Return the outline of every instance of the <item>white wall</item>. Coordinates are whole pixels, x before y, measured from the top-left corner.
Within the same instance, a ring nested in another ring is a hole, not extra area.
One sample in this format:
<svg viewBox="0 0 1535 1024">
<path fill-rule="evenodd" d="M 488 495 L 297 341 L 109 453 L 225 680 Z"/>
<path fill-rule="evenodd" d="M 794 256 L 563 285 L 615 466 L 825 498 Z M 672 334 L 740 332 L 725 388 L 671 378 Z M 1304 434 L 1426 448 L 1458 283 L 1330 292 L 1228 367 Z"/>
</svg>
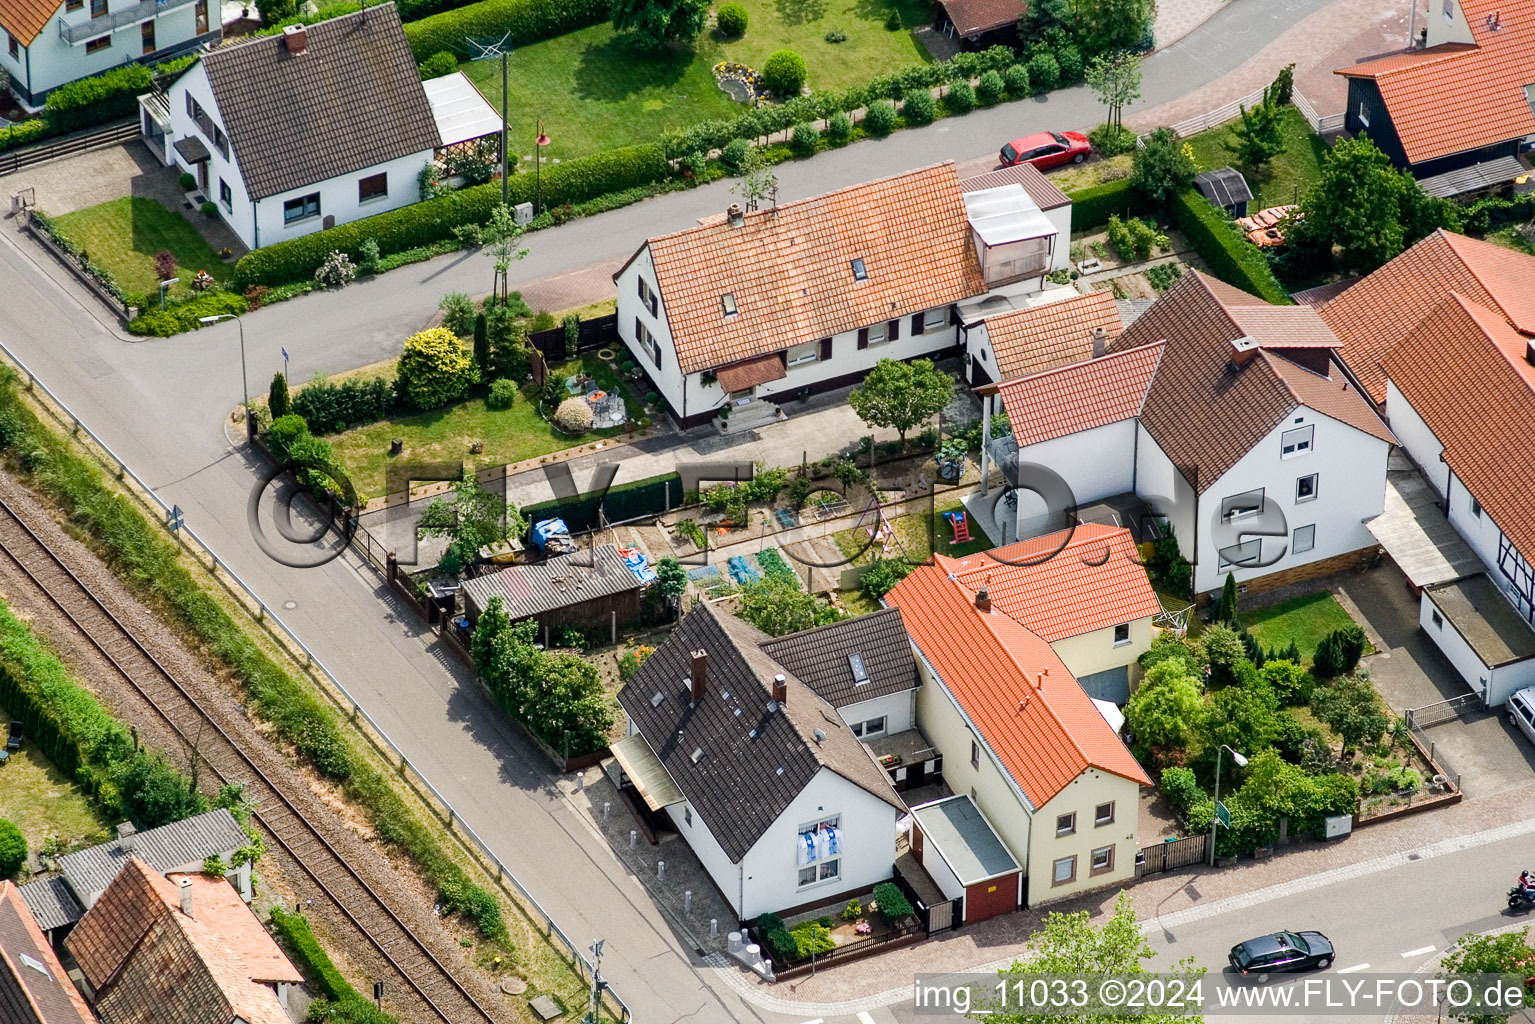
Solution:
<svg viewBox="0 0 1535 1024">
<path fill-rule="evenodd" d="M 1427 45 L 1432 46 L 1447 42 L 1474 43 L 1474 38 L 1458 0 L 1430 0 L 1426 23 L 1420 22 L 1417 28 L 1428 28 Z M 1447 4 L 1449 8 L 1449 15 L 1444 11 Z"/>
<path fill-rule="evenodd" d="M 1385 441 L 1300 405 L 1201 495 L 1198 508 L 1198 544 L 1195 591 L 1218 589 L 1229 571 L 1239 583 L 1376 544 L 1363 521 L 1382 512 L 1389 445 Z M 1297 526 L 1316 525 L 1313 549 L 1298 555 L 1291 550 L 1291 537 L 1262 539 L 1263 556 L 1266 560 L 1281 546 L 1285 554 L 1267 566 L 1220 568 L 1211 522 L 1220 514 L 1222 499 L 1261 488 L 1280 507 L 1292 533 Z M 1305 454 L 1282 458 L 1280 437 L 1285 431 L 1307 425 L 1313 426 L 1313 447 Z M 1296 502 L 1296 479 L 1311 474 L 1318 474 L 1317 498 L 1303 502 Z M 1188 550 L 1182 534 L 1179 543 Z"/>
<path fill-rule="evenodd" d="M 1070 248 L 1072 213 L 1072 204 L 1067 204 L 1051 210 L 1043 211 L 1047 217 L 1057 229 L 1056 239 L 1051 268 L 1052 270 L 1071 269 Z"/>
<path fill-rule="evenodd" d="M 1019 462 L 1041 465 L 1058 474 L 1071 489 L 1079 508 L 1112 495 L 1127 493 L 1134 488 L 1137 420 L 1127 419 L 1030 445 L 1019 450 Z M 1029 491 L 1019 491 L 1017 517 L 1013 538 L 1034 536 L 1051 527 L 1045 518 L 1046 508 L 1042 497 Z"/>
<path fill-rule="evenodd" d="M 644 368 L 676 416 L 688 415 L 699 410 L 685 408 L 685 382 L 680 370 L 666 315 L 666 296 L 658 294 L 657 313 L 652 316 L 647 304 L 640 301 L 636 282 L 642 277 L 653 292 L 657 292 L 655 271 L 650 251 L 647 244 L 621 272 L 616 280 L 617 298 L 618 332 L 637 364 Z M 637 317 L 660 342 L 662 351 L 662 363 L 658 367 L 649 351 L 639 344 L 635 335 L 635 321 Z M 714 388 L 715 402 L 723 397 L 718 388 Z"/>
<path fill-rule="evenodd" d="M 837 713 L 849 724 L 866 721 L 882 716 L 887 718 L 885 735 L 910 730 L 915 726 L 915 690 L 908 690 L 841 707 Z"/>
<path fill-rule="evenodd" d="M 1385 411 L 1388 423 L 1406 451 L 1417 464 L 1432 487 L 1443 498 L 1447 491 L 1450 469 L 1439 459 L 1444 447 L 1393 382 L 1388 380 Z"/>
<path fill-rule="evenodd" d="M 1437 610 L 1430 590 L 1424 590 L 1421 597 L 1419 625 L 1434 641 L 1459 674 L 1472 689 L 1481 694 L 1491 706 L 1502 705 L 1513 690 L 1499 694 L 1492 693 L 1489 688 L 1492 681 L 1492 672 L 1485 664 L 1447 618 L 1441 614 L 1441 623 L 1433 623 L 1433 615 Z"/>
<path fill-rule="evenodd" d="M 943 895 L 950 900 L 962 898 L 965 894 L 965 888 L 944 859 L 938 848 L 924 832 L 921 862 L 924 869 L 938 886 Z M 914 821 L 913 827 L 918 828 Z"/>
</svg>

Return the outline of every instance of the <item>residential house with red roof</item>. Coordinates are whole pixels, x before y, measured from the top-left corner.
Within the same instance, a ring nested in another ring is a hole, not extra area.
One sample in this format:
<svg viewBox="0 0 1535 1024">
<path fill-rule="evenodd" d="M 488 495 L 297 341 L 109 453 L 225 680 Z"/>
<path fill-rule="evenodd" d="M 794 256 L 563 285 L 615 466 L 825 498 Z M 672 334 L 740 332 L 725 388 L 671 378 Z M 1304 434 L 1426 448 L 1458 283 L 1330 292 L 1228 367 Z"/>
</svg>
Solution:
<svg viewBox="0 0 1535 1024">
<path fill-rule="evenodd" d="M 1004 605 L 1053 632 L 1072 631 L 1071 618 L 1094 615 L 1095 595 L 1063 583 L 1047 598 L 1015 588 L 1021 581 L 993 572 L 994 593 L 975 555 L 962 562 L 940 555 L 917 569 L 886 596 L 885 603 L 900 610 L 918 662 L 921 684 L 916 695 L 921 730 L 943 754 L 944 779 L 960 806 L 945 801 L 941 815 L 930 805 L 914 807 L 913 850 L 949 898 L 963 897 L 962 921 L 973 921 L 1024 905 L 1040 905 L 1100 886 L 1124 883 L 1134 876 L 1140 787 L 1152 784 L 1095 701 L 1076 680 L 1055 647 L 1038 632 L 1004 610 Z M 1001 841 L 1017 867 L 1016 895 L 1006 891 L 1010 872 L 991 847 L 989 835 Z M 1062 557 L 1062 576 L 1081 575 L 1082 561 Z M 1132 616 L 1139 608 L 1107 611 Z"/>
<path fill-rule="evenodd" d="M 15 885 L 9 881 L 0 880 L 0 1020 L 8 1024 L 96 1024 L 96 1018 L 65 970 Z"/>
<path fill-rule="evenodd" d="M 1050 271 L 1067 265 L 1071 204 L 1032 169 L 970 189 L 947 162 L 806 199 L 744 211 L 738 204 L 697 227 L 648 239 L 615 275 L 619 335 L 664 399 L 673 418 L 686 428 L 720 418 L 723 429 L 735 433 L 773 420 L 792 396 L 855 384 L 880 360 L 959 355 L 967 343 L 961 332 L 987 317 L 1039 303 Z M 1070 294 L 1058 288 L 1048 298 Z"/>
<path fill-rule="evenodd" d="M 1535 8 L 1502 0 L 1443 0 L 1430 5 L 1422 47 L 1361 62 L 1335 72 L 1348 79 L 1347 131 L 1369 137 L 1396 165 L 1410 170 L 1432 194 L 1449 195 L 1504 183 L 1523 172 L 1516 156 L 1535 142 L 1535 114 L 1529 89 L 1535 64 Z M 1427 180 L 1476 165 L 1477 175 Z"/>
<path fill-rule="evenodd" d="M 227 880 L 202 874 L 162 875 L 136 856 L 129 861 L 64 942 L 83 973 L 88 995 L 104 1024 L 291 1024 L 287 992 L 304 980 Z"/>
<path fill-rule="evenodd" d="M 1188 275 L 1105 346 L 1105 355 L 982 388 L 986 419 L 1000 399 L 1013 433 L 988 444 L 986 458 L 996 458 L 1011 486 L 991 500 L 993 516 L 1010 536 L 1028 538 L 1070 526 L 1077 509 L 1108 499 L 1134 495 L 1174 531 L 1184 555 L 1194 564 L 1195 592 L 1215 591 L 1229 572 L 1244 586 L 1266 588 L 1351 566 L 1376 543 L 1364 523 L 1383 508 L 1387 456 L 1395 438 L 1336 359 L 1342 343 L 1313 308 L 1301 306 L 1275 307 L 1197 271 Z"/>
</svg>

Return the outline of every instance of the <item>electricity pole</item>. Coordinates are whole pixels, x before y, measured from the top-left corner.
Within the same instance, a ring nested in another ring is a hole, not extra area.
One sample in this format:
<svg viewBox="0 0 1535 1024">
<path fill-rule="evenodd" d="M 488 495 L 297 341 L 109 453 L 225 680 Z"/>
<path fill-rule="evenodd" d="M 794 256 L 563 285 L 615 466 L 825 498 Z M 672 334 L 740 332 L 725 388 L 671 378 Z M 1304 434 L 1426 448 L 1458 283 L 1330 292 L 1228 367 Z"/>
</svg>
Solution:
<svg viewBox="0 0 1535 1024">
<path fill-rule="evenodd" d="M 598 939 L 589 947 L 593 955 L 593 972 L 589 1013 L 586 1024 L 599 1024 L 599 1004 L 602 988 L 606 986 L 600 979 L 600 961 L 604 940 Z"/>
</svg>

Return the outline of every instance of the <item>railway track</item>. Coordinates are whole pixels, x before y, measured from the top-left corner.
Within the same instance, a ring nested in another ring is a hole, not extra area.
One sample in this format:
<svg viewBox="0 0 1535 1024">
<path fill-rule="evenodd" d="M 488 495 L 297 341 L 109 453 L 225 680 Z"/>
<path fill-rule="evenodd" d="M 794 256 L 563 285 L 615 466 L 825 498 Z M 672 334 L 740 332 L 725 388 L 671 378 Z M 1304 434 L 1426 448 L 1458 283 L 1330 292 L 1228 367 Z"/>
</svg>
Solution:
<svg viewBox="0 0 1535 1024">
<path fill-rule="evenodd" d="M 501 1024 L 499 1020 L 463 985 L 374 888 L 346 860 L 300 810 L 298 804 L 248 750 L 199 705 L 191 692 L 104 606 L 74 572 L 54 554 L 8 502 L 0 498 L 0 546 L 8 557 L 190 748 L 195 744 L 187 723 L 205 723 L 213 728 L 211 738 L 199 726 L 194 729 L 198 754 L 223 783 L 239 783 L 255 808 L 254 820 L 364 939 L 391 967 L 427 1013 L 448 1024 Z"/>
</svg>

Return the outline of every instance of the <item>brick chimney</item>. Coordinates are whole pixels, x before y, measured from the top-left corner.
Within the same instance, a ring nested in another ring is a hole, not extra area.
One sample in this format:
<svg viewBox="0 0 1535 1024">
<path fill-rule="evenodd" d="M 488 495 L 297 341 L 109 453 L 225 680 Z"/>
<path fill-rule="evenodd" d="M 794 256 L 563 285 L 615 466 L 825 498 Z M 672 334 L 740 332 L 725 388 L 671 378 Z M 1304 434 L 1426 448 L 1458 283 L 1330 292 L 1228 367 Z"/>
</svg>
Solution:
<svg viewBox="0 0 1535 1024">
<path fill-rule="evenodd" d="M 744 226 L 744 211 L 740 203 L 731 203 L 727 209 L 726 213 L 726 217 L 728 225 L 733 228 L 738 228 Z"/>
<path fill-rule="evenodd" d="M 983 585 L 975 594 L 974 603 L 977 610 L 985 614 L 990 614 L 992 607 L 988 587 Z"/>
<path fill-rule="evenodd" d="M 305 25 L 301 23 L 284 27 L 283 37 L 286 48 L 290 55 L 295 57 L 304 55 L 307 51 L 307 30 Z"/>
<path fill-rule="evenodd" d="M 182 876 L 178 881 L 180 900 L 180 909 L 183 914 L 190 918 L 194 917 L 194 905 L 191 879 Z"/>
<path fill-rule="evenodd" d="M 777 704 L 782 705 L 786 704 L 786 678 L 784 674 L 780 673 L 775 675 L 773 682 L 771 694 L 772 698 Z"/>
<path fill-rule="evenodd" d="M 691 651 L 691 669 L 690 673 L 691 687 L 691 700 L 695 703 L 700 702 L 707 691 L 707 653 L 702 650 Z"/>
<path fill-rule="evenodd" d="M 1259 348 L 1258 342 L 1251 337 L 1243 336 L 1231 341 L 1231 347 L 1230 364 L 1235 368 L 1239 368 L 1248 364 L 1255 356 Z"/>
</svg>

